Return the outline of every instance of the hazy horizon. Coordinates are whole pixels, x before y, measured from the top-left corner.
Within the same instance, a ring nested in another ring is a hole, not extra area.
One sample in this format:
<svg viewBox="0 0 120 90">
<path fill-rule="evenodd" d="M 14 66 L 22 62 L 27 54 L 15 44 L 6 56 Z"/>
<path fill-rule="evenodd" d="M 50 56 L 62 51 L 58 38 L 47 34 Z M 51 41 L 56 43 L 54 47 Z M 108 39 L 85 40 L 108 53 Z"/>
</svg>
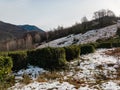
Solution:
<svg viewBox="0 0 120 90">
<path fill-rule="evenodd" d="M 120 9 L 119 11 L 120 5 L 119 6 L 120 1 L 118 0 L 99 0 L 101 1 L 93 0 L 0 0 L 0 20 L 6 22 L 18 25 L 28 24 L 33 25 L 35 25 L 42 29 L 46 31 L 57 27 L 58 25 L 66 27 L 70 26 L 76 23 L 76 22 L 80 22 L 82 17 L 85 16 L 90 20 L 91 18 L 92 20 L 93 12 L 94 12 L 101 9 L 108 9 L 112 10 L 118 17 L 120 14 Z"/>
</svg>

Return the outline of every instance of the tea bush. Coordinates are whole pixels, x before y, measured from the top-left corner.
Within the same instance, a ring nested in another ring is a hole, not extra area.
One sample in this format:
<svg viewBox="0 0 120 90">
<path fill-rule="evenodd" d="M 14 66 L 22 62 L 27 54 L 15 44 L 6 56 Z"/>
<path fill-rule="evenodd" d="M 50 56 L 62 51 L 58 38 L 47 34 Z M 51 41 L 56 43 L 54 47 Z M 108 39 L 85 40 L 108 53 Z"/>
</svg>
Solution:
<svg viewBox="0 0 120 90">
<path fill-rule="evenodd" d="M 81 52 L 80 55 L 92 53 L 94 53 L 95 49 L 93 45 L 85 44 L 84 45 L 80 45 Z"/>
<path fill-rule="evenodd" d="M 67 62 L 68 61 L 70 61 L 79 57 L 80 55 L 80 47 L 76 45 L 71 46 L 65 47 L 64 47 L 66 55 Z"/>
<path fill-rule="evenodd" d="M 61 67 L 66 65 L 65 50 L 62 48 L 54 48 L 46 47 L 48 48 L 44 48 L 30 51 L 27 52 L 28 56 L 28 60 L 31 65 L 36 65 L 41 67 L 44 68 L 50 69 L 61 68 Z"/>
<path fill-rule="evenodd" d="M 27 61 L 27 53 L 23 51 L 15 51 L 17 52 L 12 52 L 8 53 L 8 56 L 12 58 L 13 63 L 13 67 L 12 70 L 19 70 L 27 67 L 28 62 Z"/>
</svg>

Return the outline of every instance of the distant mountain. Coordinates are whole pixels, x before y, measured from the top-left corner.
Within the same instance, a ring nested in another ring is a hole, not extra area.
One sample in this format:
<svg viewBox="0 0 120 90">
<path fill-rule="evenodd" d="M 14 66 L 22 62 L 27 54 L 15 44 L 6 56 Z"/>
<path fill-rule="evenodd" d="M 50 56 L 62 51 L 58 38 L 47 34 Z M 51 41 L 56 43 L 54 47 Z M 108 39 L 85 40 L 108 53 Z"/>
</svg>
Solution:
<svg viewBox="0 0 120 90">
<path fill-rule="evenodd" d="M 44 32 L 44 31 L 36 26 L 32 25 L 20 25 L 18 26 L 27 31 L 35 31 Z"/>
<path fill-rule="evenodd" d="M 27 32 L 22 28 L 18 27 L 17 25 L 12 25 L 14 24 L 7 23 L 0 21 L 0 42 L 8 40 L 15 39 L 23 37 L 23 35 Z"/>
<path fill-rule="evenodd" d="M 2 42 L 16 39 L 22 38 L 28 33 L 35 35 L 33 34 L 35 33 L 39 32 L 37 33 L 42 33 L 43 32 L 44 34 L 44 31 L 35 26 L 31 25 L 18 25 L 20 26 L 12 24 L 3 22 L 4 21 L 0 21 L 0 42 Z"/>
</svg>

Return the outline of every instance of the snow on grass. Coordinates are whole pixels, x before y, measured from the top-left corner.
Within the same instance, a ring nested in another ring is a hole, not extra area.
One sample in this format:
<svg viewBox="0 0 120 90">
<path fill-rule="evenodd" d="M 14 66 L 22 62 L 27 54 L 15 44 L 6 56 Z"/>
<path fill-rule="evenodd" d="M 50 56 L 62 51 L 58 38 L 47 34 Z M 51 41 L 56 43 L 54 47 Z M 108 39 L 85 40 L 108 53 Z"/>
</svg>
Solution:
<svg viewBox="0 0 120 90">
<path fill-rule="evenodd" d="M 97 75 L 99 78 L 99 75 L 101 75 L 107 78 L 114 78 L 118 77 L 115 75 L 117 75 L 116 68 L 114 67 L 118 66 L 119 67 L 118 63 L 116 62 L 118 61 L 115 57 L 111 56 L 108 56 L 104 54 L 105 49 L 100 49 L 102 50 L 99 50 L 94 53 L 82 56 L 82 58 L 85 60 L 80 62 L 80 66 L 77 67 L 81 69 L 81 71 L 80 71 L 75 75 L 74 76 L 75 79 L 79 79 L 80 81 L 82 79 L 86 81 L 96 81 Z"/>
<path fill-rule="evenodd" d="M 86 55 L 81 56 L 81 58 L 79 66 L 77 66 L 71 65 L 70 70 L 63 72 L 65 71 L 59 72 L 55 72 L 58 73 L 62 73 L 63 77 L 60 78 L 64 78 L 60 84 L 59 80 L 61 79 L 49 80 L 45 81 L 47 82 L 36 82 L 36 80 L 34 80 L 34 82 L 27 85 L 23 85 L 19 83 L 18 83 L 10 89 L 13 90 L 49 90 L 47 89 L 54 90 L 120 90 L 120 86 L 118 82 L 114 82 L 114 80 L 120 79 L 118 75 L 119 75 L 117 71 L 120 69 L 120 63 L 117 63 L 120 61 L 119 58 L 113 57 L 115 56 L 110 56 L 105 54 L 105 51 L 111 50 L 115 50 L 113 49 L 100 49 L 93 53 Z M 28 69 L 19 71 L 17 74 L 21 74 L 26 73 L 30 75 L 35 78 L 38 75 L 43 72 L 45 72 L 46 71 L 38 67 L 29 66 L 29 68 Z M 74 64 L 74 62 L 70 63 L 73 64 Z"/>
<path fill-rule="evenodd" d="M 72 90 L 76 90 L 73 85 L 72 85 L 67 82 L 60 83 L 58 82 L 48 83 L 50 82 L 46 83 L 48 82 L 41 83 L 36 82 L 32 83 L 31 83 L 25 86 L 20 87 L 20 85 L 18 89 L 18 86 L 13 86 L 15 87 L 10 88 L 7 90 L 13 90 L 13 89 L 14 88 L 14 90 Z M 16 87 L 17 87 L 17 88 L 16 89 Z"/>
<path fill-rule="evenodd" d="M 120 86 L 117 84 L 111 81 L 107 82 L 106 82 L 101 85 L 102 89 L 107 90 L 120 90 Z"/>
<path fill-rule="evenodd" d="M 98 89 L 93 89 L 92 87 L 92 89 L 87 86 L 83 87 L 81 87 L 77 90 L 96 90 Z"/>
<path fill-rule="evenodd" d="M 60 38 L 49 42 L 45 44 L 39 46 L 38 48 L 42 48 L 47 46 L 54 47 L 62 47 L 72 45 L 74 43 L 78 44 L 82 44 L 91 42 L 95 42 L 96 40 L 105 38 L 114 37 L 112 36 L 116 35 L 117 27 L 116 23 L 115 25 L 112 25 L 101 29 L 91 30 L 83 34 L 79 33 L 81 34 L 74 35 L 72 34 L 66 37 Z M 74 42 L 74 39 L 79 40 L 76 42 Z"/>
<path fill-rule="evenodd" d="M 23 69 L 19 71 L 16 73 L 14 73 L 17 79 L 19 78 L 23 78 L 21 77 L 25 74 L 28 75 L 33 79 L 34 79 L 40 75 L 41 74 L 45 72 L 47 72 L 42 68 L 40 68 L 36 66 L 33 66 L 29 65 L 27 69 Z"/>
</svg>

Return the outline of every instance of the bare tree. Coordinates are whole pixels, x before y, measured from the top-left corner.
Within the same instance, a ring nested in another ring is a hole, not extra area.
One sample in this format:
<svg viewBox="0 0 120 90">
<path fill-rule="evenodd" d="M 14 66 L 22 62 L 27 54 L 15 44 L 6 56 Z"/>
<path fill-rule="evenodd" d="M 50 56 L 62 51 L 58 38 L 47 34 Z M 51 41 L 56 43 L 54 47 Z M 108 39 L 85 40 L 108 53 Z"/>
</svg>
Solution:
<svg viewBox="0 0 120 90">
<path fill-rule="evenodd" d="M 35 39 L 35 43 L 39 43 L 41 39 L 40 34 L 36 33 L 34 37 Z"/>
<path fill-rule="evenodd" d="M 106 16 L 112 17 L 115 16 L 114 12 L 110 10 L 101 9 L 103 10 L 99 10 L 95 12 L 94 13 L 93 18 L 95 19 L 99 19 Z"/>
<path fill-rule="evenodd" d="M 32 36 L 30 34 L 27 34 L 26 38 L 25 36 L 26 46 L 27 49 L 32 48 Z"/>
<path fill-rule="evenodd" d="M 106 10 L 104 9 L 94 12 L 93 18 L 95 19 L 99 19 L 106 16 L 107 14 Z"/>
<path fill-rule="evenodd" d="M 82 23 L 87 22 L 88 22 L 88 20 L 86 16 L 82 17 L 81 21 Z"/>
<path fill-rule="evenodd" d="M 115 15 L 113 11 L 109 10 L 107 10 L 107 16 L 114 17 Z"/>
</svg>

